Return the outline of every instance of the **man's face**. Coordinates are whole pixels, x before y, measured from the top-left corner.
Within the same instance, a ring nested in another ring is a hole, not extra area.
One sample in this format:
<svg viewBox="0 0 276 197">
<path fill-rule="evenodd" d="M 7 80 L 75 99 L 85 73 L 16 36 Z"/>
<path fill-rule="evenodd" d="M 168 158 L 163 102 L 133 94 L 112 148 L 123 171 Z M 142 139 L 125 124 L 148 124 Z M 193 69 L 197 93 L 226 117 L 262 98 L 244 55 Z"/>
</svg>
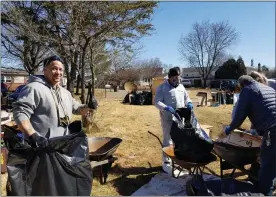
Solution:
<svg viewBox="0 0 276 197">
<path fill-rule="evenodd" d="M 174 86 L 177 86 L 178 85 L 180 80 L 180 76 L 178 74 L 177 76 L 173 76 L 169 78 L 170 83 Z"/>
<path fill-rule="evenodd" d="M 51 63 L 44 68 L 44 75 L 45 77 L 51 85 L 54 85 L 59 84 L 62 78 L 63 74 L 63 64 L 59 61 L 52 61 Z"/>
</svg>

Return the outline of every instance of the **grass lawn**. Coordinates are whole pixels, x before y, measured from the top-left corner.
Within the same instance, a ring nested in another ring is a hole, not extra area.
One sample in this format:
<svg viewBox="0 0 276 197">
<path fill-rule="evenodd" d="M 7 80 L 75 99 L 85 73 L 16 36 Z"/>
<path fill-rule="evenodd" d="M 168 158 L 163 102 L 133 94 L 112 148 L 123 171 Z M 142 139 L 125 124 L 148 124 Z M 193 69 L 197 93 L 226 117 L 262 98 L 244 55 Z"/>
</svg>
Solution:
<svg viewBox="0 0 276 197">
<path fill-rule="evenodd" d="M 153 176 L 161 171 L 161 148 L 156 138 L 148 134 L 148 130 L 154 133 L 162 139 L 162 134 L 159 113 L 157 109 L 153 106 L 141 106 L 122 104 L 121 102 L 126 93 L 124 91 L 114 92 L 107 92 L 106 99 L 104 90 L 96 90 L 96 96 L 99 103 L 99 107 L 95 115 L 92 129 L 86 132 L 88 136 L 112 137 L 120 137 L 123 141 L 114 155 L 119 158 L 113 165 L 108 177 L 107 185 L 101 185 L 96 177 L 93 181 L 93 190 L 91 195 L 101 196 L 130 195 L 143 185 L 150 181 Z M 212 130 L 212 138 L 216 138 L 221 132 L 223 124 L 229 124 L 233 105 L 225 105 L 218 107 L 195 107 L 195 113 L 200 123 L 215 126 Z M 219 176 L 220 170 L 218 160 L 207 166 L 206 173 L 213 173 Z M 2 184 L 2 195 L 5 195 L 5 182 L 7 174 L 1 176 Z M 190 98 L 196 98 L 197 89 L 189 89 Z M 247 119 L 242 128 L 249 128 L 249 122 Z M 244 178 L 239 171 L 235 174 L 240 178 Z M 74 116 L 73 119 L 80 119 L 80 116 Z M 208 95 L 210 100 L 210 91 Z"/>
</svg>

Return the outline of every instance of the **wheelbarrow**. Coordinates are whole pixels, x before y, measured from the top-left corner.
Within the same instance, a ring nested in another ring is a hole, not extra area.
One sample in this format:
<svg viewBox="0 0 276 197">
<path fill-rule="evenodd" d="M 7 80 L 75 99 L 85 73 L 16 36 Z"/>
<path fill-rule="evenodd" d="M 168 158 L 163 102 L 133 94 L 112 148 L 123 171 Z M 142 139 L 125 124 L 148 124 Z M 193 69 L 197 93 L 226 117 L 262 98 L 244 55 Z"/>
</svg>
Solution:
<svg viewBox="0 0 276 197">
<path fill-rule="evenodd" d="M 89 160 L 91 161 L 91 165 L 93 169 L 98 166 L 100 167 L 100 182 L 101 184 L 105 184 L 108 176 L 108 172 L 111 168 L 113 162 L 117 160 L 118 158 L 113 156 L 113 155 L 119 146 L 122 141 L 123 140 L 119 138 L 101 137 L 88 137 L 89 153 Z"/>
<path fill-rule="evenodd" d="M 174 178 L 178 178 L 180 174 L 184 169 L 188 170 L 190 176 L 191 175 L 195 175 L 200 174 L 202 177 L 202 174 L 206 165 L 212 162 L 216 161 L 216 157 L 214 154 L 210 153 L 210 155 L 204 160 L 206 161 L 198 162 L 199 163 L 189 162 L 184 160 L 178 159 L 175 155 L 174 150 L 174 146 L 172 145 L 164 147 L 161 141 L 158 136 L 149 131 L 147 132 L 157 138 L 162 148 L 162 150 L 172 161 L 172 175 Z M 179 172 L 177 176 L 175 176 L 174 172 L 176 169 L 180 171 Z"/>
<path fill-rule="evenodd" d="M 221 179 L 223 176 L 223 170 L 233 169 L 230 175 L 230 177 L 232 177 L 236 169 L 238 169 L 245 173 L 249 175 L 255 180 L 257 180 L 257 177 L 256 177 L 247 170 L 245 168 L 246 165 L 251 164 L 257 161 L 257 159 L 260 153 L 260 147 L 241 147 L 230 144 L 227 144 L 222 142 L 218 142 L 214 141 L 214 147 L 213 151 L 220 159 Z"/>
</svg>

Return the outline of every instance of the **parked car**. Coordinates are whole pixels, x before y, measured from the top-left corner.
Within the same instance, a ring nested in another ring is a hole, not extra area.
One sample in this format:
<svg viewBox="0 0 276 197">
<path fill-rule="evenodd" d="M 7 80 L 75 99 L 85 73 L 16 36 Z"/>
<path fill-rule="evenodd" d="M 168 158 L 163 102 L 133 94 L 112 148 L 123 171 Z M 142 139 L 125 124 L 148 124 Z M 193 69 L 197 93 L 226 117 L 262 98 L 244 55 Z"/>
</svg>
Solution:
<svg viewBox="0 0 276 197">
<path fill-rule="evenodd" d="M 27 85 L 21 85 L 17 87 L 14 92 L 8 95 L 7 98 L 7 108 L 10 109 L 12 108 L 12 103 L 17 100 L 17 99 L 19 95 L 21 90 L 23 90 L 21 89 Z"/>
<path fill-rule="evenodd" d="M 181 82 L 184 87 L 191 87 L 192 85 L 191 81 L 187 79 L 182 79 Z"/>
</svg>

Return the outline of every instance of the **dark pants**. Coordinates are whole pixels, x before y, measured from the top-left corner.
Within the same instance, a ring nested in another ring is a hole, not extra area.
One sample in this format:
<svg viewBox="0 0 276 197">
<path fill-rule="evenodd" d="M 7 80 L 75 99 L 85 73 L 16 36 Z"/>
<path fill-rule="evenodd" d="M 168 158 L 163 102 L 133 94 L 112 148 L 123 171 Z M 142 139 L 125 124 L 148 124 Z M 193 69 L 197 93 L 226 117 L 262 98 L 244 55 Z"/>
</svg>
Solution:
<svg viewBox="0 0 276 197">
<path fill-rule="evenodd" d="M 251 164 L 249 179 L 254 185 L 257 185 L 258 184 L 258 180 L 255 179 L 251 176 L 258 177 L 259 172 L 260 168 L 260 163 L 259 165 L 258 161 L 256 161 Z"/>
<path fill-rule="evenodd" d="M 273 184 L 273 180 L 276 176 L 276 127 L 273 127 L 275 128 L 269 130 L 264 133 L 261 148 L 260 161 L 259 182 L 258 184 L 259 192 L 263 193 L 264 195 L 268 195 L 270 192 L 272 188 Z M 270 136 L 269 138 L 268 134 L 270 130 Z M 270 141 L 270 144 L 267 144 L 267 141 Z"/>
</svg>

